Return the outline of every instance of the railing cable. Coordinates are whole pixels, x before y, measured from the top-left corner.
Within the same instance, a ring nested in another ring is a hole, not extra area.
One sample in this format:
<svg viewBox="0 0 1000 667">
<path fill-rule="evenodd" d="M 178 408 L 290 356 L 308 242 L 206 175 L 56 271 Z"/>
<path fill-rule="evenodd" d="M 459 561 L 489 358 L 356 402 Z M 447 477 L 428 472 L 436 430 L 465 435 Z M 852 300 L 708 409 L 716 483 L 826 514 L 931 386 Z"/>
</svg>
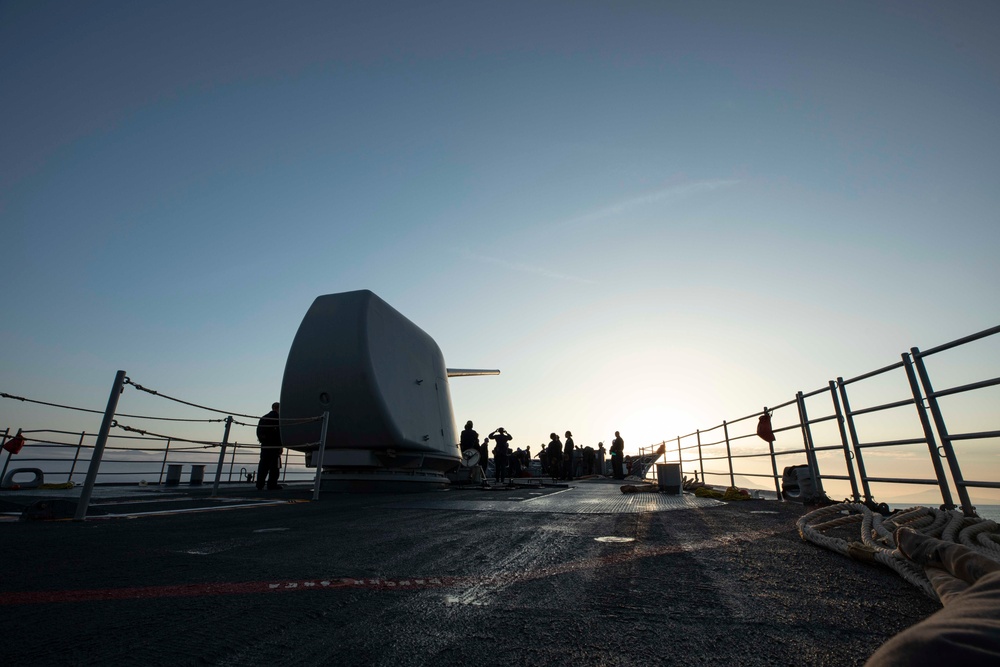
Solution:
<svg viewBox="0 0 1000 667">
<path fill-rule="evenodd" d="M 0 398 L 6 398 L 40 405 L 96 414 L 104 414 L 103 411 L 59 404 L 31 399 L 16 395 L 0 392 Z M 143 415 L 121 414 L 119 416 L 125 417 L 166 421 L 191 422 L 207 423 L 214 422 L 221 422 L 225 419 L 201 419 L 158 417 Z"/>
<path fill-rule="evenodd" d="M 154 390 L 146 388 L 139 384 L 134 382 L 127 376 L 124 381 L 125 383 L 133 386 L 138 390 L 175 402 L 205 410 L 222 414 L 233 415 L 253 419 L 259 418 L 259 415 L 252 415 L 240 413 L 233 411 L 218 409 L 186 401 L 166 395 Z"/>
</svg>

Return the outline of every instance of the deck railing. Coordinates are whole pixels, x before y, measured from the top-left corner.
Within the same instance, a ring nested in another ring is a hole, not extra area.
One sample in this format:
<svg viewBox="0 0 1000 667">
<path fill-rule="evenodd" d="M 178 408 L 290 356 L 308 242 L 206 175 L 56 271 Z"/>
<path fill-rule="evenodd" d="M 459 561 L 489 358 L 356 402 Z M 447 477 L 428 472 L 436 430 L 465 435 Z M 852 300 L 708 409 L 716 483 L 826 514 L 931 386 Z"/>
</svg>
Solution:
<svg viewBox="0 0 1000 667">
<path fill-rule="evenodd" d="M 988 391 L 1000 385 L 1000 377 L 980 378 L 935 390 L 926 359 L 961 349 L 967 350 L 1000 333 L 999 326 L 923 351 L 914 346 L 893 364 L 847 379 L 840 377 L 811 392 L 798 391 L 792 399 L 761 411 L 652 445 L 649 451 L 665 445 L 665 459 L 674 458 L 686 472 L 695 467 L 706 483 L 737 486 L 737 477 L 772 485 L 778 498 L 782 497 L 783 468 L 804 464 L 810 467 L 817 494 L 842 492 L 856 502 L 875 503 L 894 489 L 932 486 L 937 488 L 942 506 L 975 513 L 970 490 L 1000 488 L 996 479 L 968 480 L 965 475 L 981 461 L 990 462 L 995 477 L 997 424 L 979 425 L 984 415 L 999 422 L 997 395 L 985 397 Z M 101 483 L 179 484 L 178 473 L 186 473 L 188 483 L 198 483 L 201 474 L 223 483 L 245 483 L 247 474 L 256 471 L 260 446 L 227 441 L 232 417 L 227 417 L 225 434 L 220 441 L 193 441 L 179 438 L 109 434 L 102 424 L 102 434 L 46 429 L 19 431 L 28 444 L 16 458 L 15 469 L 44 468 L 45 482 L 78 482 L 89 474 L 95 448 L 101 448 L 99 478 Z M 285 450 L 282 480 L 308 480 L 316 476 L 297 455 Z M 986 355 L 979 352 L 965 365 L 982 374 L 984 359 L 1000 360 L 1000 352 Z M 766 442 L 757 435 L 757 426 L 764 415 L 769 417 L 774 439 Z M 919 469 L 909 474 L 876 472 L 888 458 L 895 469 Z M 5 479 L 14 455 L 6 453 L 0 478 Z M 947 364 L 937 371 L 948 378 L 955 364 Z M 9 428 L 0 436 L 0 446 L 12 438 Z M 861 428 L 873 416 L 878 417 L 875 427 Z M 970 443 L 978 443 L 978 455 L 969 452 Z M 925 461 L 922 466 L 911 463 L 918 457 Z"/>
<path fill-rule="evenodd" d="M 1000 482 L 993 480 L 970 481 L 965 476 L 956 443 L 1000 439 L 1000 429 L 952 431 L 940 399 L 951 396 L 973 397 L 971 411 L 963 405 L 952 405 L 954 423 L 974 422 L 986 414 L 1000 422 L 996 398 L 984 399 L 984 390 L 1000 385 L 1000 377 L 981 379 L 935 390 L 925 359 L 1000 334 L 999 326 L 923 351 L 912 347 L 898 362 L 848 379 L 840 377 L 811 392 L 797 392 L 794 398 L 773 407 L 666 441 L 666 457 L 671 457 L 687 471 L 695 465 L 705 483 L 737 486 L 737 477 L 772 481 L 776 495 L 781 499 L 783 468 L 797 464 L 809 465 L 817 494 L 827 493 L 825 482 L 833 482 L 856 502 L 877 503 L 876 490 L 922 486 L 936 486 L 943 506 L 949 509 L 960 506 L 967 515 L 975 514 L 969 489 L 1000 489 Z M 872 474 L 867 463 L 889 449 L 910 448 L 896 457 L 896 468 L 915 459 L 914 445 L 924 451 L 925 475 Z M 893 399 L 858 408 L 852 407 L 852 395 L 864 395 L 864 384 L 889 380 L 889 387 L 877 390 L 873 395 L 883 397 L 886 391 L 897 392 Z M 883 416 L 883 427 L 872 429 L 877 435 L 869 439 L 859 436 L 859 418 L 870 414 Z M 775 439 L 768 443 L 758 436 L 756 427 L 765 414 L 771 422 Z M 835 426 L 834 434 L 820 444 L 814 436 L 816 426 Z M 908 426 L 904 426 L 897 411 L 912 405 Z M 987 355 L 978 354 L 971 364 L 980 372 Z M 978 458 L 996 460 L 995 442 L 994 448 Z M 801 444 L 788 445 L 787 441 L 801 438 Z M 810 416 L 810 411 L 818 411 L 821 416 Z"/>
<path fill-rule="evenodd" d="M 201 446 L 187 446 L 170 438 L 109 435 L 109 442 L 102 457 L 98 480 L 101 485 L 146 483 L 150 485 L 210 481 L 214 478 L 219 456 L 218 449 Z M 45 483 L 82 483 L 88 472 L 97 436 L 93 433 L 44 429 L 20 431 L 30 443 L 16 456 L 6 455 L 0 475 L 1 480 L 9 470 L 33 468 L 42 469 Z M 228 443 L 227 454 L 220 468 L 222 483 L 248 483 L 247 475 L 257 471 L 260 447 L 257 443 L 248 444 Z M 281 481 L 305 481 L 314 478 L 314 469 L 307 468 L 298 453 L 286 449 L 282 456 Z M 167 478 L 172 467 L 183 475 L 175 479 Z M 4 443 L 12 437 L 8 429 L 1 437 Z M 196 472 L 200 466 L 206 477 L 200 478 Z"/>
</svg>

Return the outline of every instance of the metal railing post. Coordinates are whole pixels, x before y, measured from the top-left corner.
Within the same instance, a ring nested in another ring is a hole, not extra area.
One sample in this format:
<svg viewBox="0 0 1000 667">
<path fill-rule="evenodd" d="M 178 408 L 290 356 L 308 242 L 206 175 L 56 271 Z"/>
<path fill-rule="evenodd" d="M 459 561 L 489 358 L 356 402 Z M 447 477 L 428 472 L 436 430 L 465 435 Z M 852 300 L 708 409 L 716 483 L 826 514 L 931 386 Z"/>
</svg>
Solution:
<svg viewBox="0 0 1000 667">
<path fill-rule="evenodd" d="M 227 482 L 231 483 L 232 479 L 233 471 L 235 463 L 235 457 L 237 450 L 239 446 L 238 442 L 234 442 L 230 459 L 230 468 Z"/>
<path fill-rule="evenodd" d="M 853 500 L 858 503 L 860 500 L 859 490 L 854 468 L 852 464 L 853 455 L 850 450 L 846 431 L 844 425 L 844 419 L 836 391 L 836 383 L 830 379 L 829 384 L 830 393 L 835 412 L 839 432 L 844 452 L 846 465 L 851 486 Z"/>
<path fill-rule="evenodd" d="M 167 463 L 170 445 L 171 443 L 171 438 L 167 438 L 165 450 L 163 460 L 161 465 L 161 469 L 159 477 L 157 484 L 162 486 L 164 471 Z"/>
<path fill-rule="evenodd" d="M 776 457 L 774 447 L 774 439 L 768 441 L 771 465 L 772 465 L 772 472 L 776 493 L 776 500 L 781 501 L 783 500 L 780 481 L 778 474 Z M 767 406 L 764 406 L 763 411 L 763 415 L 770 416 Z M 774 437 L 772 432 L 771 437 Z"/>
<path fill-rule="evenodd" d="M 777 464 L 773 441 L 768 442 L 772 468 L 772 473 L 775 486 L 776 496 L 776 501 L 783 501 L 783 498 L 781 488 L 781 482 L 777 470 Z"/>
<path fill-rule="evenodd" d="M 731 487 L 736 487 L 735 482 L 731 449 L 728 431 L 727 422 L 723 420 L 722 424 L 724 431 L 725 440 L 727 451 L 727 459 L 729 468 L 730 484 Z"/>
<path fill-rule="evenodd" d="M 814 477 L 814 483 L 818 494 L 824 494 L 822 482 L 822 478 L 814 448 L 814 445 L 805 404 L 803 392 L 799 391 L 796 395 L 800 419 L 807 459 L 807 461 L 812 469 Z"/>
<path fill-rule="evenodd" d="M 914 402 L 929 451 L 930 457 L 944 505 L 948 510 L 955 507 L 943 466 L 941 463 L 935 438 L 929 420 L 927 416 L 922 394 L 917 380 L 909 354 L 904 353 L 901 355 Z"/>
<path fill-rule="evenodd" d="M 112 424 L 119 399 L 122 392 L 126 374 L 125 370 L 118 370 L 109 398 L 95 446 L 80 499 L 76 509 L 74 520 L 81 521 L 85 519 L 90 500 Z"/>
<path fill-rule="evenodd" d="M 910 351 L 928 402 L 934 422 L 941 440 L 941 447 L 944 451 L 945 456 L 962 505 L 962 509 L 966 516 L 974 516 L 975 510 L 970 499 L 946 424 L 921 355 L 919 348 L 913 347 Z"/>
<path fill-rule="evenodd" d="M 0 482 L 5 477 L 8 466 L 13 453 L 7 450 L 7 455 L 2 471 L 0 471 Z M 8 427 L 4 432 L 2 440 L 0 443 L 0 451 L 6 451 L 2 449 L 3 445 L 7 443 L 10 428 Z M 20 433 L 21 429 L 17 432 Z"/>
<path fill-rule="evenodd" d="M 72 477 L 75 471 L 82 445 L 85 438 L 86 432 L 81 432 L 80 437 L 74 458 L 67 478 L 67 482 L 72 482 Z"/>
<path fill-rule="evenodd" d="M 321 478 L 326 442 L 329 418 L 329 411 L 323 413 L 323 418 L 318 453 L 318 458 L 316 462 L 316 473 L 314 483 L 313 500 L 319 500 L 321 482 Z"/>
<path fill-rule="evenodd" d="M 696 430 L 697 447 L 698 451 L 699 464 L 699 468 L 701 472 L 702 477 L 701 482 L 706 484 L 704 477 L 705 477 L 704 468 L 702 449 L 702 445 L 700 437 L 700 430 Z"/>
<path fill-rule="evenodd" d="M 223 467 L 231 427 L 233 420 L 233 416 L 227 416 L 225 423 L 224 436 L 221 445 L 221 449 L 217 465 L 213 487 L 212 497 L 217 497 L 220 483 L 222 467 Z"/>
<path fill-rule="evenodd" d="M 862 450 L 857 433 L 852 411 L 846 389 L 846 385 L 842 377 L 837 377 L 837 383 L 854 454 L 860 478 L 864 500 L 869 501 L 873 500 L 869 479 L 866 470 L 863 458 Z"/>
</svg>

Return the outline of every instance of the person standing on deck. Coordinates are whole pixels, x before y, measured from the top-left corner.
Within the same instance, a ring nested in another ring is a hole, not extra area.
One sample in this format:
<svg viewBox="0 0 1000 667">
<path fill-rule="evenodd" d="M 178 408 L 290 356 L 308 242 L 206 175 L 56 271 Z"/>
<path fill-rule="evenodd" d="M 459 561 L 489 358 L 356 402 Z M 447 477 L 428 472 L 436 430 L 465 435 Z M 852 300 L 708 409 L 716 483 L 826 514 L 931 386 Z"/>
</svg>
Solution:
<svg viewBox="0 0 1000 667">
<path fill-rule="evenodd" d="M 466 450 L 472 449 L 479 452 L 479 445 L 478 434 L 473 428 L 473 423 L 471 420 L 466 423 L 465 427 L 460 436 L 460 452 L 464 459 Z"/>
<path fill-rule="evenodd" d="M 270 490 L 278 490 L 282 488 L 278 483 L 282 446 L 279 422 L 279 403 L 272 403 L 272 410 L 260 419 L 257 427 L 256 434 L 261 447 L 256 489 L 261 490 L 266 486 Z"/>
<path fill-rule="evenodd" d="M 542 476 L 548 475 L 549 471 L 549 458 L 545 443 L 543 442 L 540 447 L 540 452 L 536 455 L 540 462 Z"/>
<path fill-rule="evenodd" d="M 494 450 L 495 476 L 495 482 L 502 483 L 507 475 L 509 442 L 513 437 L 505 431 L 503 427 L 500 427 L 490 434 L 489 438 L 497 441 Z"/>
<path fill-rule="evenodd" d="M 564 470 L 563 475 L 566 480 L 571 481 L 573 477 L 574 467 L 574 460 L 575 444 L 570 431 L 566 431 L 565 434 L 566 439 L 565 441 L 563 454 Z"/>
<path fill-rule="evenodd" d="M 623 468 L 623 459 L 624 441 L 617 430 L 611 446 L 612 465 L 614 478 L 619 480 L 624 479 Z"/>
<path fill-rule="evenodd" d="M 595 451 L 593 447 L 589 445 L 583 448 L 583 453 L 584 475 L 593 475 L 595 472 Z"/>
<path fill-rule="evenodd" d="M 554 479 L 558 479 L 562 469 L 562 455 L 563 445 L 556 433 L 550 433 L 550 441 L 547 447 L 548 467 L 549 475 Z"/>
<path fill-rule="evenodd" d="M 598 474 L 602 475 L 602 476 L 606 475 L 606 449 L 603 442 L 599 442 L 597 456 Z"/>
<path fill-rule="evenodd" d="M 488 469 L 489 455 L 489 439 L 487 436 L 479 447 L 480 453 L 480 464 L 485 475 Z"/>
</svg>

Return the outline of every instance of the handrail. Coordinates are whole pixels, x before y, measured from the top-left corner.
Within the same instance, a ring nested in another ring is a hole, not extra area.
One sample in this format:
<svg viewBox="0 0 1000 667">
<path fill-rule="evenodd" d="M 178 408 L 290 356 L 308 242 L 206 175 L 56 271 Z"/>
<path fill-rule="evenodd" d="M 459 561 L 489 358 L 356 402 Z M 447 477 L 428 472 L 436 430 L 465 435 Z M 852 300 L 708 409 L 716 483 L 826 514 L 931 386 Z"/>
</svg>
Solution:
<svg viewBox="0 0 1000 667">
<path fill-rule="evenodd" d="M 933 388 L 923 358 L 962 346 L 1000 333 L 1000 325 L 923 351 L 913 348 L 896 362 L 847 379 L 839 378 L 820 389 L 796 393 L 796 398 L 766 410 L 771 413 L 797 404 L 799 413 L 793 424 L 771 428 L 775 435 L 797 430 L 802 433 L 803 445 L 790 449 L 775 449 L 773 440 L 764 451 L 754 451 L 764 444 L 742 442 L 755 437 L 756 433 L 731 433 L 730 429 L 737 423 L 765 415 L 762 411 L 676 437 L 678 456 L 684 461 L 696 462 L 704 480 L 710 477 L 729 477 L 732 484 L 736 477 L 773 477 L 778 498 L 783 495 L 777 471 L 777 459 L 804 455 L 818 490 L 822 491 L 822 480 L 849 481 L 854 501 L 874 502 L 872 484 L 938 485 L 944 509 L 954 509 L 952 490 L 956 491 L 964 514 L 973 515 L 975 511 L 968 493 L 969 488 L 1000 489 L 1000 482 L 964 480 L 954 443 L 1000 437 L 1000 430 L 981 430 L 973 432 L 949 433 L 938 398 L 964 394 L 1000 385 L 1000 376 L 937 390 Z M 863 451 L 893 447 L 925 445 L 935 473 L 934 478 L 896 477 L 868 474 Z M 862 415 L 878 413 L 908 406 L 915 408 L 924 436 L 918 437 L 882 438 L 866 441 L 859 438 L 855 418 Z M 852 410 L 847 387 L 901 369 L 906 371 L 911 397 Z M 818 454 L 843 450 L 846 474 L 824 473 L 820 470 Z M 813 440 L 811 426 L 832 421 L 838 425 L 839 444 L 816 444 Z M 829 393 L 833 404 L 833 413 L 814 418 L 808 417 L 805 400 Z M 748 469 L 735 470 L 734 461 L 770 458 L 773 473 L 769 475 Z M 705 461 L 728 461 L 728 470 L 705 470 Z M 720 429 L 724 438 L 705 441 L 702 436 Z M 681 445 L 681 441 L 697 437 L 697 443 Z M 749 451 L 731 451 L 735 443 Z M 726 450 L 717 455 L 712 451 L 724 445 Z"/>
</svg>

